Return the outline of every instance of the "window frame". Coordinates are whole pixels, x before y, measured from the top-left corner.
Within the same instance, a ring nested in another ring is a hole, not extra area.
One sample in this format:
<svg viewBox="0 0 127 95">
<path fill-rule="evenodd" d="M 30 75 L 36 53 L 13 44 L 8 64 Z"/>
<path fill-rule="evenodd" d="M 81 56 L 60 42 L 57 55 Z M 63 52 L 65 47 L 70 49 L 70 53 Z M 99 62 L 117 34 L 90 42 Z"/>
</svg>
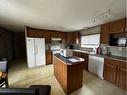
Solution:
<svg viewBox="0 0 127 95">
<path fill-rule="evenodd" d="M 96 48 L 96 47 L 99 47 L 100 43 L 101 36 L 100 36 L 101 34 L 100 33 L 90 34 L 89 35 L 81 35 L 81 38 L 80 41 L 81 41 L 80 47 L 81 46 L 81 48 Z M 95 44 L 85 44 L 85 45 L 88 45 L 88 46 L 83 46 L 83 44 L 82 44 L 82 37 L 85 37 L 85 36 L 99 35 L 99 41 L 98 41 L 99 43 L 95 45 Z M 90 45 L 92 46 L 90 47 Z M 94 45 L 94 46 L 93 46 Z M 89 46 L 89 47 L 88 46 Z"/>
</svg>

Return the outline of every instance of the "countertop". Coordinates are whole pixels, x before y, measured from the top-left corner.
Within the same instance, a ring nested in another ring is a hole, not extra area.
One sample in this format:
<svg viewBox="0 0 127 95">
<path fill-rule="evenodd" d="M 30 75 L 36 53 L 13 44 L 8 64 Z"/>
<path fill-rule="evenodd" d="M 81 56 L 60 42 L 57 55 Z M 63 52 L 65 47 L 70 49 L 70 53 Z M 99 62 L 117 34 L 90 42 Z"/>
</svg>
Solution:
<svg viewBox="0 0 127 95">
<path fill-rule="evenodd" d="M 70 57 L 65 57 L 59 54 L 54 54 L 54 56 L 56 56 L 59 60 L 68 65 L 71 65 L 78 64 L 84 61 L 84 60 L 85 59 L 74 56 Z M 79 61 L 75 62 L 73 62 L 68 59 L 73 59 L 73 58 Z"/>
<path fill-rule="evenodd" d="M 110 55 L 97 54 L 92 53 L 87 51 L 79 50 L 72 50 L 74 51 L 88 54 L 94 56 L 102 57 L 105 58 L 109 58 L 115 60 L 126 62 L 127 58 L 126 60 L 126 57 L 121 57 L 112 55 L 108 56 Z"/>
</svg>

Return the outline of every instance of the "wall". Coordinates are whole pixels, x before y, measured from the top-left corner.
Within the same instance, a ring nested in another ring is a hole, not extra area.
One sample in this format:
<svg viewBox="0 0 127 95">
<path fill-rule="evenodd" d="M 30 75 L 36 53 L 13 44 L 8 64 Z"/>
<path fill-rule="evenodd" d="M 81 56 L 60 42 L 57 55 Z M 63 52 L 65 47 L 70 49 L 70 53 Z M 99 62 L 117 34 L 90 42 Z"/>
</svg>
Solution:
<svg viewBox="0 0 127 95">
<path fill-rule="evenodd" d="M 17 58 L 22 57 L 26 57 L 26 53 L 25 38 L 25 33 L 23 32 L 13 32 L 0 27 L 0 58 L 7 57 L 8 61 L 11 61 Z"/>
<path fill-rule="evenodd" d="M 15 32 L 13 35 L 14 51 L 15 53 L 14 52 L 15 58 L 24 57 L 25 59 L 26 55 L 26 51 L 25 40 L 25 33 L 23 32 Z"/>
<path fill-rule="evenodd" d="M 13 33 L 12 32 L 2 28 L 0 28 L 0 58 L 7 57 L 8 59 L 8 61 L 10 61 L 14 58 L 13 51 L 12 41 L 12 37 Z"/>
<path fill-rule="evenodd" d="M 0 30 L 0 57 L 5 57 L 7 54 L 6 48 L 5 35 L 4 31 L 1 29 Z"/>
</svg>

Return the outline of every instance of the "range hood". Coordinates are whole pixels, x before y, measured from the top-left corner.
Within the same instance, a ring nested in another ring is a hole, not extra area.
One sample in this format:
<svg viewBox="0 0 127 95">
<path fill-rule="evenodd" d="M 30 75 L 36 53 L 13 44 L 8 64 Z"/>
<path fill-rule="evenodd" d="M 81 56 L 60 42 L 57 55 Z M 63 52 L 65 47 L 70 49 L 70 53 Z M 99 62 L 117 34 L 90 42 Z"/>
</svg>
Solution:
<svg viewBox="0 0 127 95">
<path fill-rule="evenodd" d="M 51 40 L 52 43 L 61 43 L 62 41 L 62 39 L 58 37 L 52 37 Z"/>
</svg>

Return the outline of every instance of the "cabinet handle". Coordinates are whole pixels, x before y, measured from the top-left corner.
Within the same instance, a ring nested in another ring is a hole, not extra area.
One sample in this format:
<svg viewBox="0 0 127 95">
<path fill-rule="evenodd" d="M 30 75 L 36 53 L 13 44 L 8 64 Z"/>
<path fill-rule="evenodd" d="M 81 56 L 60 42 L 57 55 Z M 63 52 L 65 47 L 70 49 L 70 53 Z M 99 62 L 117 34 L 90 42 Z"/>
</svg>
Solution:
<svg viewBox="0 0 127 95">
<path fill-rule="evenodd" d="M 36 56 L 38 52 L 37 47 L 38 46 L 35 46 L 35 54 Z"/>
</svg>

